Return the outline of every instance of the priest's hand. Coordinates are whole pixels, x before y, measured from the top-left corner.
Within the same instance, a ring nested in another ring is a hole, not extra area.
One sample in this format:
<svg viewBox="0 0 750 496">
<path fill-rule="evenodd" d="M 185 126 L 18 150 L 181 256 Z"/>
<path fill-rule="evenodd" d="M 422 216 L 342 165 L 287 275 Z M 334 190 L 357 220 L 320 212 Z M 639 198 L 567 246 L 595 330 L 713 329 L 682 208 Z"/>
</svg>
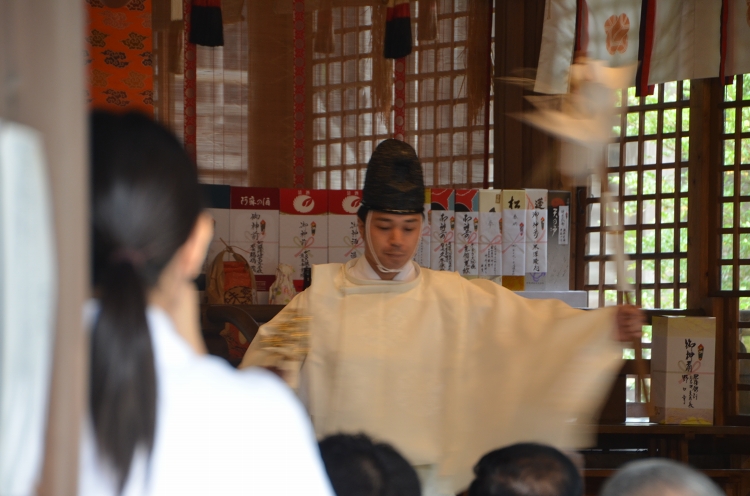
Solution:
<svg viewBox="0 0 750 496">
<path fill-rule="evenodd" d="M 623 342 L 629 342 L 635 340 L 640 340 L 642 335 L 642 326 L 646 324 L 645 315 L 640 308 L 633 305 L 621 305 L 617 307 L 616 326 L 616 340 Z"/>
</svg>

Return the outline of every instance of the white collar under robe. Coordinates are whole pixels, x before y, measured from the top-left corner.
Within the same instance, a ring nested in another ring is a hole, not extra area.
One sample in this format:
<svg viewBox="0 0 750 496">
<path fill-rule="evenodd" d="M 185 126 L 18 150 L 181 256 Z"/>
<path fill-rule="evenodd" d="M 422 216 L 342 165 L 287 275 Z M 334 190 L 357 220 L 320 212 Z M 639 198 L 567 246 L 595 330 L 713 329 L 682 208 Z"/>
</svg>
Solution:
<svg viewBox="0 0 750 496">
<path fill-rule="evenodd" d="M 573 309 L 558 300 L 528 300 L 488 280 L 468 280 L 453 272 L 441 272 L 415 267 L 415 277 L 407 281 L 388 281 L 357 277 L 354 259 L 346 264 L 317 265 L 313 268 L 312 285 L 289 304 L 276 319 L 297 311 L 311 316 L 311 348 L 303 369 L 303 392 L 319 438 L 338 432 L 362 432 L 396 447 L 419 471 L 426 495 L 454 495 L 467 487 L 472 478 L 472 467 L 485 452 L 516 442 L 536 441 L 564 448 L 585 446 L 590 440 L 587 430 L 572 423 L 575 418 L 581 426 L 592 424 L 621 364 L 622 347 L 613 341 L 614 309 L 587 311 Z M 255 339 L 242 365 L 257 363 L 261 354 Z"/>
</svg>

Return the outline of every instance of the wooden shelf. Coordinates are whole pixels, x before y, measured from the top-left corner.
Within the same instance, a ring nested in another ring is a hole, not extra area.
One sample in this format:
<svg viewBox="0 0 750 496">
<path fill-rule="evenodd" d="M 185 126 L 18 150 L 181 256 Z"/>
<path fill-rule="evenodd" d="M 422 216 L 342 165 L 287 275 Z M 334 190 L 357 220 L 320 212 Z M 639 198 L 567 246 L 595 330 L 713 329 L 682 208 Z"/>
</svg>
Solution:
<svg viewBox="0 0 750 496">
<path fill-rule="evenodd" d="M 662 435 L 700 435 L 725 436 L 750 436 L 750 427 L 744 426 L 713 426 L 691 425 L 668 425 L 653 423 L 625 423 L 623 424 L 606 424 L 593 426 L 598 434 L 639 434 Z"/>
</svg>

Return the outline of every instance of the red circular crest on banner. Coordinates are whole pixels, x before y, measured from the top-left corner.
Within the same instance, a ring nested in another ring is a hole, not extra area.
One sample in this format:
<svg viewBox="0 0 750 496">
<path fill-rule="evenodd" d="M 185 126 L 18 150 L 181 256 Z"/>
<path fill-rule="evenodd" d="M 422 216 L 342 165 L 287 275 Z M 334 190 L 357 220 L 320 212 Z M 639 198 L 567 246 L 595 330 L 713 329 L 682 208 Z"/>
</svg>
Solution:
<svg viewBox="0 0 750 496">
<path fill-rule="evenodd" d="M 618 16 L 614 14 L 606 20 L 604 26 L 606 34 L 606 47 L 609 54 L 614 55 L 617 53 L 625 53 L 628 47 L 628 33 L 630 26 L 630 21 L 627 14 L 623 13 Z"/>
</svg>

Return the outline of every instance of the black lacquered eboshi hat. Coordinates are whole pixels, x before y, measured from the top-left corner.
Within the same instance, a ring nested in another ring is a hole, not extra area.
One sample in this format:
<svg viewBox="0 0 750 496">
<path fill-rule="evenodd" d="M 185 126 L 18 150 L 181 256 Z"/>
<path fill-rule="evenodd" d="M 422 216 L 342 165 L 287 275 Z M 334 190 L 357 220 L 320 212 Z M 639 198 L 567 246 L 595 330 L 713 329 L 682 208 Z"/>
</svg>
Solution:
<svg viewBox="0 0 750 496">
<path fill-rule="evenodd" d="M 377 146 L 368 164 L 363 192 L 362 207 L 372 210 L 400 214 L 423 213 L 425 194 L 425 189 L 421 164 L 415 150 L 408 144 L 402 141 L 394 139 L 387 139 Z"/>
</svg>

